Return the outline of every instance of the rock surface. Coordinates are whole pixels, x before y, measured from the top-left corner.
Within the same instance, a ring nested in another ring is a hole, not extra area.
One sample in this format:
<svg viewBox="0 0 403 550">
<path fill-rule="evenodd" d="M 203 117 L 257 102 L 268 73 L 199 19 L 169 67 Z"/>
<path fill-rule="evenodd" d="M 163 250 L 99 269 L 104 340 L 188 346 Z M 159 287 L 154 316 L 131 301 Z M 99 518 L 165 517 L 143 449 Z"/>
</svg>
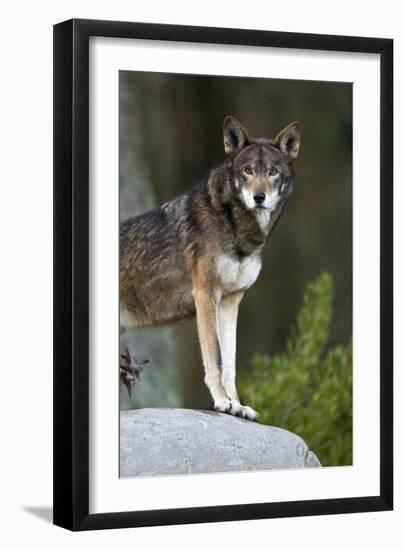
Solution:
<svg viewBox="0 0 403 550">
<path fill-rule="evenodd" d="M 149 409 L 122 411 L 120 417 L 120 477 L 175 475 L 182 474 L 262 470 L 319 467 L 320 463 L 314 453 L 310 451 L 302 438 L 283 429 L 259 424 L 225 414 L 208 411 L 184 409 Z"/>
</svg>

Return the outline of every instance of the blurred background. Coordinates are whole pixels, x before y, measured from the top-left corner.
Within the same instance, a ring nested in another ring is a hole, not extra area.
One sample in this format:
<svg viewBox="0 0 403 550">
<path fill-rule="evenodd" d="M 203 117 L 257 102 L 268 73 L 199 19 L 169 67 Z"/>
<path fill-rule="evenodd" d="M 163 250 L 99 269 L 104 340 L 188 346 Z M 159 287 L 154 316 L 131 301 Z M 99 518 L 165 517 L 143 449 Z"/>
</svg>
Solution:
<svg viewBox="0 0 403 550">
<path fill-rule="evenodd" d="M 352 84 L 344 83 L 133 72 L 120 71 L 120 216 L 122 220 L 160 205 L 204 178 L 209 169 L 224 158 L 222 124 L 227 114 L 237 117 L 252 136 L 274 137 L 278 131 L 294 120 L 299 120 L 303 128 L 300 155 L 296 162 L 296 185 L 282 218 L 266 244 L 262 270 L 257 282 L 247 292 L 240 306 L 237 346 L 237 369 L 248 374 L 255 354 L 274 355 L 283 350 L 301 304 L 306 285 L 325 271 L 332 277 L 332 308 L 325 351 L 350 341 L 352 332 Z M 138 360 L 148 359 L 130 399 L 125 388 L 121 388 L 121 409 L 151 406 L 181 406 L 195 408 L 211 408 L 210 396 L 203 382 L 203 370 L 194 321 L 168 328 L 124 331 L 121 335 L 121 349 L 128 347 Z"/>
</svg>

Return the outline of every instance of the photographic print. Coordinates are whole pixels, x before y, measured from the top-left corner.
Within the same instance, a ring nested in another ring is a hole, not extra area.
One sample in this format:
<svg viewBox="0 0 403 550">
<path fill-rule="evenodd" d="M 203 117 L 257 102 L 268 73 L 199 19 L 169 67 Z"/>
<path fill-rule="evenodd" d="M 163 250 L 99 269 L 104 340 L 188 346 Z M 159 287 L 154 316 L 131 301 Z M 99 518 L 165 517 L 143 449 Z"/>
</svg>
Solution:
<svg viewBox="0 0 403 550">
<path fill-rule="evenodd" d="M 120 293 L 120 478 L 352 465 L 352 83 L 124 71 L 119 71 Z"/>
<path fill-rule="evenodd" d="M 86 530 L 391 510 L 393 505 L 393 47 L 392 39 L 74 19 L 54 26 L 54 458 L 53 462 L 54 524 L 73 530 Z"/>
</svg>

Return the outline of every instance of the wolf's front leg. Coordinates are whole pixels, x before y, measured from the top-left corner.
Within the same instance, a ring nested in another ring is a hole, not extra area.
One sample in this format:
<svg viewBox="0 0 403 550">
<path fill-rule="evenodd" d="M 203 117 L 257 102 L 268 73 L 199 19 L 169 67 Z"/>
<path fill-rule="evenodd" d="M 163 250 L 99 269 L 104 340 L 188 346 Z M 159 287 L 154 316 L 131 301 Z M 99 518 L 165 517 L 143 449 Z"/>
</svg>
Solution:
<svg viewBox="0 0 403 550">
<path fill-rule="evenodd" d="M 193 292 L 196 308 L 197 326 L 205 372 L 205 382 L 211 393 L 214 403 L 215 410 L 222 412 L 230 412 L 231 403 L 225 390 L 222 384 L 221 376 L 222 372 L 222 363 L 218 329 L 218 300 L 214 293 L 207 287 L 199 285 L 194 286 Z"/>
<path fill-rule="evenodd" d="M 237 319 L 239 304 L 243 296 L 243 292 L 237 292 L 221 299 L 219 306 L 219 329 L 222 357 L 222 382 L 227 394 L 231 401 L 231 406 L 230 413 L 251 420 L 257 420 L 259 414 L 248 406 L 241 405 L 236 386 L 236 335 Z"/>
</svg>

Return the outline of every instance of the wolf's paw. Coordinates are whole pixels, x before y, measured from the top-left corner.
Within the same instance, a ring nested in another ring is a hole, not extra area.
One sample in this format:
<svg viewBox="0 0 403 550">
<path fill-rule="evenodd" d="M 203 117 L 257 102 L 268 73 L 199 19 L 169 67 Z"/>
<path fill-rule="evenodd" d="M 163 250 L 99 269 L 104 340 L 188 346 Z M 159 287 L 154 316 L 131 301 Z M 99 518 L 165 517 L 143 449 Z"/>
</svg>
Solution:
<svg viewBox="0 0 403 550">
<path fill-rule="evenodd" d="M 237 416 L 242 417 L 242 411 L 243 407 L 239 401 L 237 400 L 232 399 L 230 402 L 231 406 L 229 413 L 234 416 Z"/>
<path fill-rule="evenodd" d="M 259 417 L 259 413 L 250 407 L 248 406 L 243 406 L 242 404 L 242 409 L 241 413 L 242 417 L 248 420 L 253 421 L 257 421 Z"/>
<path fill-rule="evenodd" d="M 229 399 L 225 398 L 222 398 L 215 401 L 214 406 L 215 411 L 219 412 L 226 413 L 230 412 L 231 407 L 231 403 Z"/>
<path fill-rule="evenodd" d="M 232 400 L 231 403 L 231 409 L 229 412 L 235 416 L 239 416 L 240 417 L 248 420 L 255 421 L 258 419 L 259 415 L 255 410 L 248 406 L 241 405 L 240 401 Z"/>
</svg>

